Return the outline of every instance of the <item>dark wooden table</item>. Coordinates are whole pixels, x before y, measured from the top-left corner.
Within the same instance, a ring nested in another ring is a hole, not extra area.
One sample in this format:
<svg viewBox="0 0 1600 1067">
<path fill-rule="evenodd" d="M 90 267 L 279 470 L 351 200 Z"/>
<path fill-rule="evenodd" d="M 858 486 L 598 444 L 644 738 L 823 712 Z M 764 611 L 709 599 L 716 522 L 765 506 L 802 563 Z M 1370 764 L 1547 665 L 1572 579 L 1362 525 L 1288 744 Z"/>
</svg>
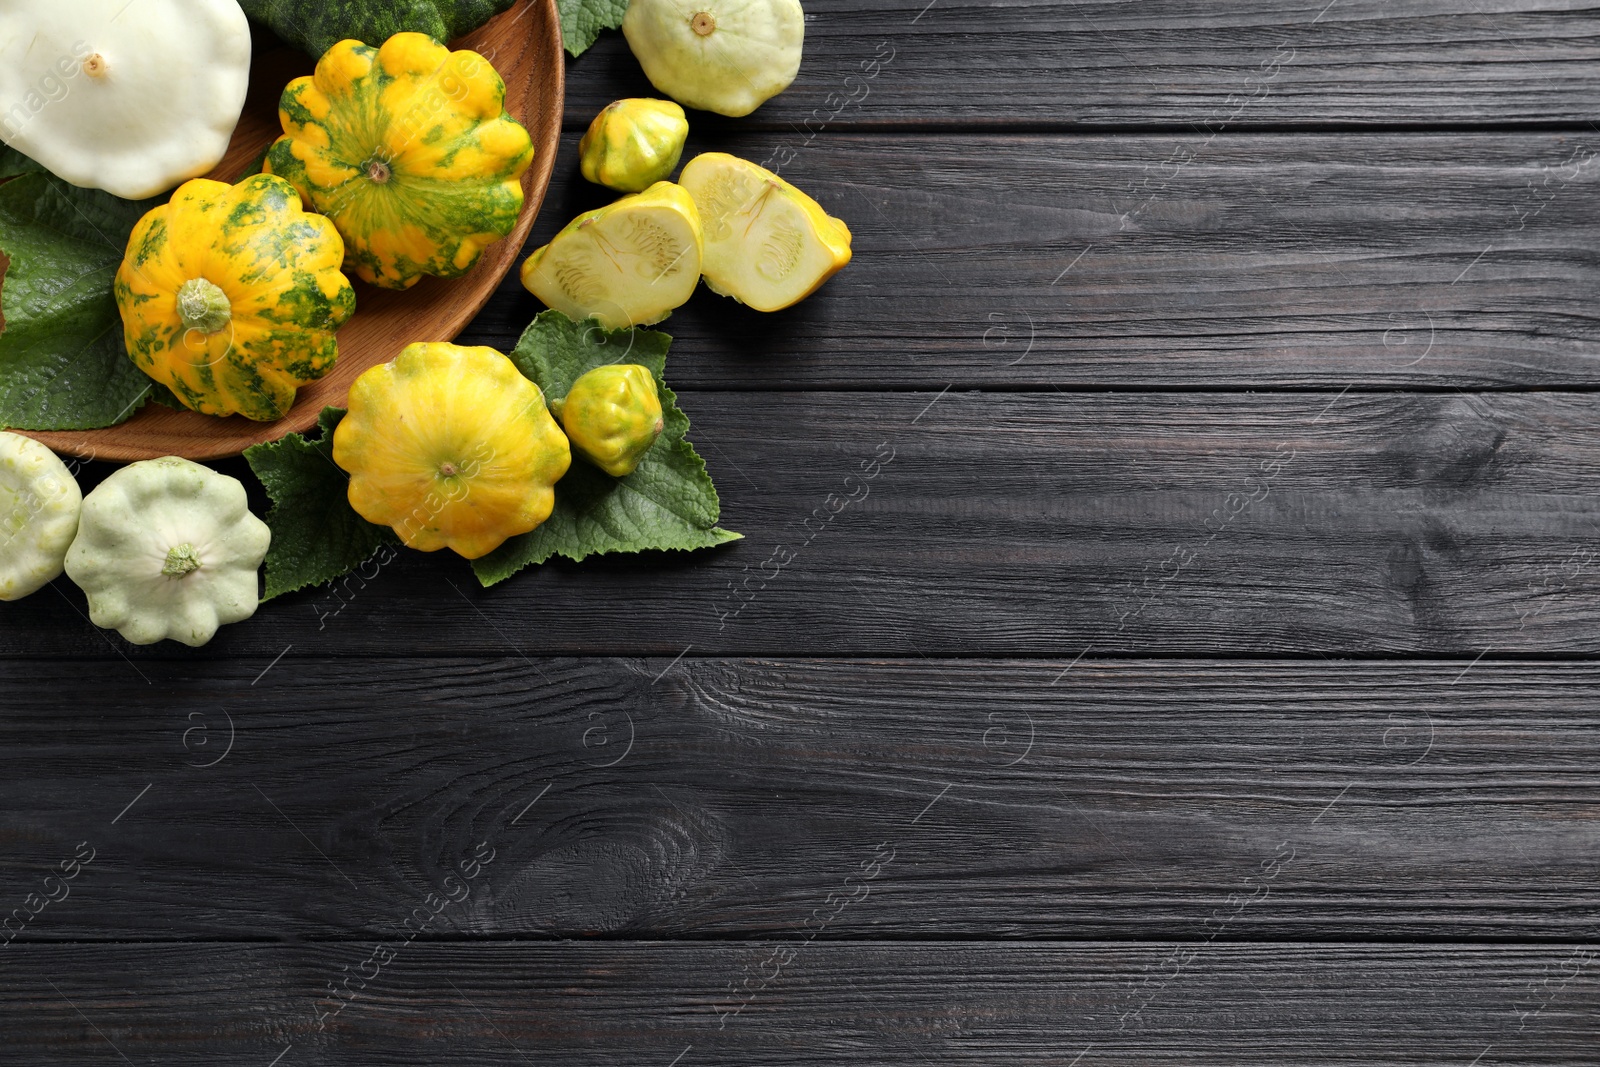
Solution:
<svg viewBox="0 0 1600 1067">
<path fill-rule="evenodd" d="M 764 317 L 703 292 L 672 318 L 669 371 L 743 543 L 712 552 L 548 565 L 485 593 L 453 556 L 406 554 L 369 581 L 282 598 L 202 649 L 134 648 L 90 626 L 68 581 L 0 610 L 0 911 L 32 917 L 0 953 L 0 1062 L 20 1064 L 638 1064 L 652 1067 L 771 1064 L 1599 1064 L 1600 651 L 1600 211 L 1600 8 L 1566 0 L 1066 0 L 1062 3 L 810 0 L 806 59 L 795 87 L 746 121 L 695 115 L 691 146 L 770 160 L 855 230 L 855 262 L 801 307 Z M 650 90 L 615 33 L 569 67 L 568 134 L 532 244 L 604 195 L 576 178 L 575 138 L 603 103 Z M 464 339 L 506 348 L 539 307 L 510 278 Z"/>
</svg>

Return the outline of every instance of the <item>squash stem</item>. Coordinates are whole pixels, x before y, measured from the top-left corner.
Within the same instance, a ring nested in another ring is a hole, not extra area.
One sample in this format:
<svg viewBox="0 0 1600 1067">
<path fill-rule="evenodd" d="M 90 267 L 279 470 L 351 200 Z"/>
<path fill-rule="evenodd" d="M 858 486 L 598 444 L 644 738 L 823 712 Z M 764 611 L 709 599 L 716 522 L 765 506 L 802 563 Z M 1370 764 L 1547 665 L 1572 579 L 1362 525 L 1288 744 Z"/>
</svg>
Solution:
<svg viewBox="0 0 1600 1067">
<path fill-rule="evenodd" d="M 169 549 L 162 571 L 164 575 L 174 579 L 181 579 L 202 566 L 196 548 L 190 543 L 185 542 Z"/>
<path fill-rule="evenodd" d="M 218 332 L 228 325 L 231 319 L 231 304 L 226 294 L 215 284 L 203 278 L 193 278 L 183 283 L 178 289 L 176 299 L 179 318 L 187 329 L 197 329 L 207 334 Z"/>
</svg>

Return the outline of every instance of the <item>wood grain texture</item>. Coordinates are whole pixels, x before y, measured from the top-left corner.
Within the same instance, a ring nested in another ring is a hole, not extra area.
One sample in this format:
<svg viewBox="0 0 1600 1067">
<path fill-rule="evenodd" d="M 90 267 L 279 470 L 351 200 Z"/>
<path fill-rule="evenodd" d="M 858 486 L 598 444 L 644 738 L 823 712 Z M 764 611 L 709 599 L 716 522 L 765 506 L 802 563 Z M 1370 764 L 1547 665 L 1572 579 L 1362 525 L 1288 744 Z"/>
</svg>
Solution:
<svg viewBox="0 0 1600 1067">
<path fill-rule="evenodd" d="M 404 291 L 385 290 L 356 281 L 358 311 L 338 333 L 339 359 L 327 376 L 300 389 L 292 408 L 283 418 L 263 424 L 240 416 L 217 418 L 150 402 L 119 426 L 89 431 L 25 432 L 63 454 L 118 462 L 178 455 L 197 460 L 239 455 L 246 447 L 314 426 L 324 406 L 343 406 L 350 385 L 363 370 L 391 359 L 409 342 L 452 339 L 496 290 L 497 282 L 510 269 L 533 223 L 553 171 L 564 96 L 559 23 L 554 0 L 525 0 L 453 44 L 487 56 L 506 81 L 506 110 L 521 120 L 531 133 L 536 154 L 522 181 L 527 206 L 509 237 L 490 246 L 472 270 L 455 279 L 426 278 Z M 278 95 L 288 78 L 311 71 L 309 59 L 282 47 L 258 57 L 252 67 L 253 92 L 225 159 L 209 177 L 231 181 L 282 133 L 277 110 Z"/>
<path fill-rule="evenodd" d="M 1600 109 L 1600 15 L 1592 5 L 1564 0 L 1404 0 L 1214 0 L 1201 4 L 1177 0 L 932 0 L 903 0 L 865 5 L 848 0 L 809 0 L 803 67 L 791 88 L 737 124 L 791 130 L 820 124 L 903 125 L 1121 126 L 1159 124 L 1234 129 L 1255 125 L 1569 122 L 1587 127 Z M 612 98 L 655 94 L 619 33 L 609 33 L 573 64 L 567 123 L 579 129 Z M 696 113 L 696 124 L 729 123 Z"/>
<path fill-rule="evenodd" d="M 410 554 L 340 585 L 277 600 L 203 649 L 133 648 L 92 628 L 67 581 L 0 612 L 0 914 L 32 916 L 0 953 L 0 1016 L 8 1055 L 25 1064 L 701 1064 L 1552 1065 L 1593 1067 L 1600 1024 L 1596 672 L 1600 461 L 1594 196 L 1600 12 L 1569 0 L 1281 0 L 808 2 L 806 61 L 795 87 L 744 121 L 694 114 L 690 147 L 772 161 L 854 228 L 856 261 L 810 301 L 765 317 L 703 293 L 671 318 L 673 381 L 742 542 L 713 552 L 550 564 L 484 593 L 458 559 Z M 613 32 L 571 66 L 565 133 L 529 250 L 606 194 L 576 177 L 575 136 L 609 99 L 652 92 Z M 508 348 L 539 306 L 508 277 L 461 339 Z M 62 900 L 44 898 L 81 841 L 97 851 Z"/>
<path fill-rule="evenodd" d="M 1580 655 L 1600 648 L 1594 531 L 1600 511 L 1600 396 L 1593 394 L 1013 394 L 684 393 L 692 431 L 723 491 L 723 525 L 747 538 L 714 551 L 549 563 L 484 592 L 454 555 L 408 553 L 339 587 L 282 597 L 197 652 L 167 646 L 135 650 L 87 625 L 78 593 L 65 581 L 6 608 L 6 655 L 81 655 L 224 660 L 236 656 L 499 654 L 717 654 L 1075 656 L 1092 646 L 1095 655 L 1452 655 Z"/>
<path fill-rule="evenodd" d="M 98 852 L 68 895 L 21 927 L 16 940 L 382 938 L 430 895 L 460 890 L 454 871 L 482 840 L 497 856 L 465 901 L 447 909 L 428 937 L 703 937 L 1157 939 L 1244 941 L 1388 938 L 1593 939 L 1600 911 L 1592 864 L 1600 848 L 1600 727 L 1582 695 L 1600 683 L 1596 664 L 1426 663 L 812 661 L 478 657 L 390 663 L 365 659 L 142 665 L 147 679 L 106 667 L 93 709 L 74 695 L 79 664 L 13 663 L 0 693 L 0 875 L 0 916 L 20 907 L 82 840 Z"/>
<path fill-rule="evenodd" d="M 679 387 L 730 388 L 1254 388 L 1293 387 L 1513 388 L 1600 385 L 1600 329 L 1592 299 L 1600 284 L 1599 133 L 1569 134 L 1152 135 L 1122 136 L 821 135 L 800 149 L 782 172 L 852 227 L 854 261 L 805 303 L 765 316 L 703 290 L 662 325 L 678 343 L 673 378 Z M 529 251 L 609 195 L 576 174 L 576 135 L 568 134 Z M 509 346 L 542 305 L 510 277 L 463 336 L 493 346 Z M 724 149 L 760 162 L 798 143 L 792 132 L 715 137 L 695 127 L 687 153 Z"/>
<path fill-rule="evenodd" d="M 34 947 L 13 951 L 0 972 L 0 1006 L 7 1018 L 7 1050 L 24 1063 L 158 1063 L 329 1064 L 437 1065 L 441 1063 L 618 1065 L 878 1064 L 1063 1065 L 1259 1065 L 1482 1064 L 1593 1065 L 1596 988 L 1592 951 L 1576 946 L 1419 947 L 1366 945 L 1214 946 L 1197 957 L 1121 1030 L 1118 1023 L 1143 994 L 1147 971 L 1194 945 L 1000 945 L 955 942 L 925 945 L 813 945 L 720 1030 L 731 984 L 749 975 L 781 944 L 414 945 L 392 962 L 320 1032 L 316 997 L 362 962 L 368 947 L 240 944 Z"/>
</svg>

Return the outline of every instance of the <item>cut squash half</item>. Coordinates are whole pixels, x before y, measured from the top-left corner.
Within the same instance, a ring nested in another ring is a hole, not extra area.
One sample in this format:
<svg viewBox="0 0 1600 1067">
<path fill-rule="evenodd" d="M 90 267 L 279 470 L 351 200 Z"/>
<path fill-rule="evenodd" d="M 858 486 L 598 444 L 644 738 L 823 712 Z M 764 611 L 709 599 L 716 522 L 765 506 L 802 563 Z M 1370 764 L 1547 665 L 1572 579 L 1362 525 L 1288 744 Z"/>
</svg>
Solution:
<svg viewBox="0 0 1600 1067">
<path fill-rule="evenodd" d="M 763 312 L 787 308 L 808 296 L 851 260 L 851 232 L 844 222 L 827 214 L 815 200 L 764 167 L 724 153 L 705 153 L 686 164 L 678 180 L 699 206 L 704 244 L 701 270 L 710 289 Z"/>
<path fill-rule="evenodd" d="M 693 198 L 678 185 L 662 181 L 643 191 L 579 216 L 524 262 L 520 274 L 523 285 L 548 305 L 574 319 L 596 318 L 607 330 L 657 323 L 689 299 L 699 279 L 702 256 L 701 219 Z"/>
</svg>

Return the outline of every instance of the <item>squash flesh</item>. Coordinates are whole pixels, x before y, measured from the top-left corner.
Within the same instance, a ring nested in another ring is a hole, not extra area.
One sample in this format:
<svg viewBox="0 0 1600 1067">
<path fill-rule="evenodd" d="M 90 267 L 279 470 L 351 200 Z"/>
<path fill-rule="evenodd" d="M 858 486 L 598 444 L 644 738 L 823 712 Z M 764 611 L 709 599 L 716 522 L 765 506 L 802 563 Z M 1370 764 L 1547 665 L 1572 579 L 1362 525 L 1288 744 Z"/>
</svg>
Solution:
<svg viewBox="0 0 1600 1067">
<path fill-rule="evenodd" d="M 694 198 L 701 214 L 704 245 L 702 272 L 711 289 L 764 312 L 786 308 L 808 296 L 851 260 L 851 234 L 845 223 L 828 215 L 817 202 L 773 173 L 747 161 L 722 153 L 705 153 L 690 161 L 680 176 L 680 183 Z"/>
<path fill-rule="evenodd" d="M 624 197 L 610 205 L 581 215 L 526 260 L 521 269 L 522 284 L 547 304 L 574 319 L 596 318 L 608 330 L 656 323 L 687 301 L 697 284 L 701 268 L 702 239 L 699 213 L 691 197 L 680 186 L 660 181 L 642 193 Z"/>
</svg>

